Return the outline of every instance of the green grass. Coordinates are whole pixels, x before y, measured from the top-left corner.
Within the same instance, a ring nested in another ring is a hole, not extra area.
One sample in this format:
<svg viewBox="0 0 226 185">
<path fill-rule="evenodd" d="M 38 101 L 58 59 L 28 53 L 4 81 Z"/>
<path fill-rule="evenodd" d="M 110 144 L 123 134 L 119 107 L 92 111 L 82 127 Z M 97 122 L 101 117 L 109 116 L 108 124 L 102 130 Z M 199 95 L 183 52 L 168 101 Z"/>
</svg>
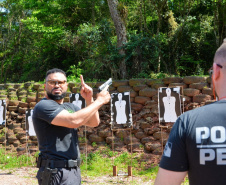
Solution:
<svg viewBox="0 0 226 185">
<path fill-rule="evenodd" d="M 146 162 L 141 162 L 139 161 L 142 155 L 142 154 L 131 154 L 127 152 L 117 153 L 119 152 L 113 152 L 106 146 L 98 149 L 94 152 L 87 154 L 87 159 L 85 154 L 82 154 L 81 157 L 83 162 L 81 166 L 82 177 L 87 177 L 95 179 L 102 176 L 113 176 L 113 166 L 117 166 L 117 172 L 121 171 L 127 173 L 128 166 L 132 166 L 132 173 L 134 177 L 139 177 L 144 182 L 150 182 L 150 181 L 154 182 L 158 171 L 158 166 L 154 166 L 148 167 Z M 22 167 L 30 167 L 35 165 L 35 157 L 37 154 L 34 156 L 23 155 L 17 156 L 16 153 L 8 152 L 0 148 L 0 169 L 9 169 L 13 173 L 14 169 Z M 187 178 L 186 177 L 184 184 L 182 185 L 189 185 Z M 133 185 L 138 184 L 134 180 Z"/>
<path fill-rule="evenodd" d="M 131 154 L 127 152 L 117 153 L 119 152 L 113 152 L 108 148 L 110 147 L 105 147 L 95 151 L 94 153 L 90 153 L 87 155 L 87 159 L 86 161 L 86 157 L 83 153 L 81 156 L 83 163 L 81 166 L 81 170 L 83 175 L 85 176 L 94 177 L 98 177 L 108 175 L 113 175 L 113 166 L 117 166 L 117 172 L 121 171 L 125 173 L 128 173 L 128 166 L 132 166 L 132 172 L 133 176 L 140 177 L 144 181 L 154 180 L 156 177 L 158 169 L 158 166 L 153 166 L 149 168 L 147 168 L 147 164 L 144 162 L 140 162 L 139 160 L 142 154 Z"/>
<path fill-rule="evenodd" d="M 35 157 L 32 156 L 32 157 L 26 155 L 22 155 L 18 156 L 17 155 L 16 153 L 8 152 L 7 152 L 3 149 L 0 148 L 0 169 L 8 169 L 24 167 L 29 166 L 33 166 L 31 165 L 35 164 Z"/>
</svg>

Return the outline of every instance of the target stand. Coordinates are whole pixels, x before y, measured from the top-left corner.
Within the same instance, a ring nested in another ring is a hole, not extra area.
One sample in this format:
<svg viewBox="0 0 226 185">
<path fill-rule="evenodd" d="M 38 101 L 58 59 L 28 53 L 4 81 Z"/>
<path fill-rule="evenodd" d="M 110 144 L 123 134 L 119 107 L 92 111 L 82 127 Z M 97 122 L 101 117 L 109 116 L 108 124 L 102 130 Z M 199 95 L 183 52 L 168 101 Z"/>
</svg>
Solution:
<svg viewBox="0 0 226 185">
<path fill-rule="evenodd" d="M 183 86 L 174 86 L 170 87 L 160 87 L 158 90 L 158 104 L 159 122 L 159 126 L 161 129 L 162 153 L 163 155 L 164 150 L 163 137 L 162 135 L 163 129 L 167 129 L 172 128 L 173 125 L 176 121 L 178 117 L 182 114 L 181 107 L 181 100 L 183 103 L 183 113 L 184 111 L 184 106 L 185 98 L 180 98 L 183 96 L 179 93 L 182 92 L 183 94 Z"/>
<path fill-rule="evenodd" d="M 112 93 L 111 96 L 111 121 L 112 139 L 112 150 L 114 153 L 114 136 L 113 131 L 126 130 L 130 130 L 131 146 L 131 166 L 128 166 L 128 172 L 126 173 L 120 170 L 118 172 L 118 167 L 114 165 L 114 158 L 113 161 L 113 177 L 120 176 L 120 177 L 127 176 L 131 176 L 132 178 L 132 136 L 131 132 L 133 128 L 133 124 L 132 117 L 130 99 L 130 92 L 124 92 L 122 93 Z"/>
</svg>

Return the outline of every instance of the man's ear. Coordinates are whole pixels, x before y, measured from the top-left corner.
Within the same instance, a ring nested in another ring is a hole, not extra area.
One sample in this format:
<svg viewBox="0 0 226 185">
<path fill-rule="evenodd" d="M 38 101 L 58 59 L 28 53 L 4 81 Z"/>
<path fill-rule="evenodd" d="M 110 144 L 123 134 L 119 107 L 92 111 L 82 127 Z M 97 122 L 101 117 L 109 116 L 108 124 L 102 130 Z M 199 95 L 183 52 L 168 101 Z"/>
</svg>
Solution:
<svg viewBox="0 0 226 185">
<path fill-rule="evenodd" d="M 212 78 L 213 80 L 217 80 L 220 76 L 220 72 L 221 68 L 216 65 L 218 64 L 214 63 L 213 64 L 213 71 Z"/>
</svg>

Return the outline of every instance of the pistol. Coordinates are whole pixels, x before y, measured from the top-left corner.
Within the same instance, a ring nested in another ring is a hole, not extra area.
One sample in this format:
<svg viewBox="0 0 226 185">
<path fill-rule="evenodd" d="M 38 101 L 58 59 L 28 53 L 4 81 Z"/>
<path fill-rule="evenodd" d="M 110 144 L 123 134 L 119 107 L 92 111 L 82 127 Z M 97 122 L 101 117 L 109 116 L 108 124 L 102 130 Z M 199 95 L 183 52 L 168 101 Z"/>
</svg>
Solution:
<svg viewBox="0 0 226 185">
<path fill-rule="evenodd" d="M 52 181 L 53 174 L 54 175 L 57 173 L 58 169 L 57 168 L 53 169 L 48 168 L 46 167 L 42 173 L 42 184 L 40 185 L 49 185 L 53 183 L 51 183 Z"/>
<path fill-rule="evenodd" d="M 98 88 L 99 92 L 100 92 L 105 89 L 106 91 L 108 88 L 112 83 L 112 78 L 108 78 L 110 79 L 107 81 Z"/>
</svg>

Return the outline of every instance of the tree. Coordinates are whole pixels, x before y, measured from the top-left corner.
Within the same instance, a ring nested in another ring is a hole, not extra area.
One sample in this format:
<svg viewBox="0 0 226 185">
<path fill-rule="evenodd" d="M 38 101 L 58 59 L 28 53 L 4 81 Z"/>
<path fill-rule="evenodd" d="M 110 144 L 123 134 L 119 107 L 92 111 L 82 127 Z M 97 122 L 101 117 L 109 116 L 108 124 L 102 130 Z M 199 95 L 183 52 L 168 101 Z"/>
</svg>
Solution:
<svg viewBox="0 0 226 185">
<path fill-rule="evenodd" d="M 164 73 L 178 75 L 188 75 L 207 74 L 208 69 L 212 64 L 212 59 L 217 47 L 222 43 L 222 39 L 226 37 L 226 15 L 225 17 L 226 0 L 212 0 L 208 1 L 204 0 L 160 0 L 158 1 L 150 0 L 49 0 L 5 0 L 0 2 L 0 7 L 4 8 L 8 11 L 0 15 L 1 28 L 0 37 L 0 82 L 20 82 L 28 80 L 43 80 L 47 69 L 57 67 L 67 71 L 68 76 L 75 77 L 74 71 L 82 72 L 88 80 L 101 80 L 108 79 L 110 74 L 113 79 L 125 79 L 141 77 L 149 78 L 152 73 L 159 73 L 160 77 Z"/>
<path fill-rule="evenodd" d="M 120 72 L 120 76 L 122 79 L 126 79 L 127 78 L 126 63 L 124 56 L 125 55 L 125 51 L 124 47 L 127 42 L 127 38 L 126 27 L 122 17 L 123 16 L 125 17 L 127 13 L 125 12 L 127 11 L 124 5 L 123 4 L 119 4 L 118 0 L 107 0 L 111 16 L 114 23 L 116 33 L 117 37 L 117 48 L 119 49 L 119 53 L 122 57 L 119 68 Z"/>
<path fill-rule="evenodd" d="M 226 1 L 224 0 L 217 0 L 213 2 L 214 14 L 215 33 L 216 37 L 216 45 L 219 46 L 220 46 L 223 41 L 223 40 L 226 36 L 226 5 Z"/>
</svg>

